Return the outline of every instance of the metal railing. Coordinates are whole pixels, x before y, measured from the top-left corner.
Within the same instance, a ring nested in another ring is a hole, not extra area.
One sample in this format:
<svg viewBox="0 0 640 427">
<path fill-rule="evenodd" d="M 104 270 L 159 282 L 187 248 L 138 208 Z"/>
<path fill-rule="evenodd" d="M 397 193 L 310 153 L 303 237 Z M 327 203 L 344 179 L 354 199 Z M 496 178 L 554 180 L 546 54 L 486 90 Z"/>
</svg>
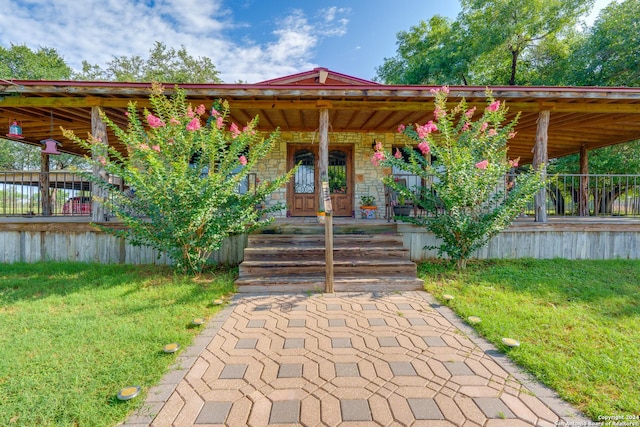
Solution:
<svg viewBox="0 0 640 427">
<path fill-rule="evenodd" d="M 575 217 L 586 216 L 613 217 L 640 217 L 640 175 L 622 174 L 558 174 L 548 176 L 546 180 L 546 192 L 547 196 L 546 211 L 549 216 Z M 405 181 L 410 189 L 417 191 L 430 190 L 431 186 L 421 178 L 416 176 L 402 173 L 393 174 L 394 178 Z M 496 187 L 496 192 L 505 190 L 509 183 L 517 184 L 517 175 L 508 175 L 503 182 Z M 528 203 L 524 213 L 533 215 L 535 211 L 533 199 Z"/>
<path fill-rule="evenodd" d="M 92 183 L 78 173 L 63 171 L 53 171 L 46 173 L 35 171 L 0 171 L 0 216 L 59 216 L 63 217 L 86 216 L 91 217 L 93 198 Z M 255 173 L 250 173 L 247 177 L 246 184 L 242 184 L 238 189 L 239 192 L 254 192 L 259 182 Z M 119 177 L 110 177 L 109 182 L 123 191 L 127 188 Z M 112 217 L 111 213 L 106 213 L 106 217 Z M 41 189 L 48 188 L 46 193 Z"/>
</svg>

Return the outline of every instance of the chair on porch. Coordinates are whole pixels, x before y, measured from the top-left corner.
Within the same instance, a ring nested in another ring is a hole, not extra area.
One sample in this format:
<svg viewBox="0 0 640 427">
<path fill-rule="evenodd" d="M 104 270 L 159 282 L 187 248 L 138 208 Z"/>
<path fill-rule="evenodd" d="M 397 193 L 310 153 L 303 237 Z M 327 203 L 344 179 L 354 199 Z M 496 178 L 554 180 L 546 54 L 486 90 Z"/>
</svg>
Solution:
<svg viewBox="0 0 640 427">
<path fill-rule="evenodd" d="M 396 221 L 395 217 L 394 208 L 395 207 L 399 206 L 399 197 L 397 192 L 391 187 L 385 184 L 384 186 L 385 204 L 385 216 L 388 222 L 392 220 Z M 413 200 L 404 199 L 404 206 L 410 207 L 413 212 L 414 216 L 417 216 L 418 207 Z M 395 181 L 406 187 L 406 178 L 401 178 Z"/>
</svg>

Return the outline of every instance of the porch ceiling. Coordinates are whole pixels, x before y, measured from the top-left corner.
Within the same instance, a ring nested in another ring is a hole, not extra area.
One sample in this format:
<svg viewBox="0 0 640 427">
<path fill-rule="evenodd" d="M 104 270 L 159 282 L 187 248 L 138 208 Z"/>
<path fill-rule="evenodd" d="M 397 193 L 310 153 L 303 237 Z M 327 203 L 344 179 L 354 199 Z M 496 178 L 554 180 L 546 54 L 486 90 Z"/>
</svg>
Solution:
<svg viewBox="0 0 640 427">
<path fill-rule="evenodd" d="M 231 120 L 242 125 L 258 114 L 261 130 L 271 131 L 278 127 L 284 131 L 316 131 L 319 125 L 319 109 L 329 109 L 330 132 L 382 133 L 395 131 L 400 123 L 423 123 L 433 118 L 433 95 L 430 86 L 389 86 L 372 83 L 355 85 L 334 84 L 320 85 L 274 84 L 260 84 L 181 84 L 194 106 L 203 103 L 209 108 L 215 99 L 222 98 L 228 100 L 231 107 Z M 551 110 L 548 145 L 550 158 L 578 152 L 583 144 L 589 149 L 640 139 L 640 88 L 546 87 L 491 87 L 494 98 L 505 101 L 512 114 L 521 112 L 516 136 L 509 144 L 510 157 L 520 157 L 523 163 L 531 162 L 539 110 Z M 39 141 L 51 137 L 63 143 L 62 152 L 85 154 L 83 149 L 61 136 L 60 126 L 74 130 L 78 136 L 85 137 L 91 130 L 91 106 L 101 106 L 108 116 L 122 127 L 126 126 L 125 112 L 128 102 L 135 101 L 140 109 L 148 105 L 149 83 L 134 83 L 49 81 L 17 81 L 0 81 L 0 135 L 5 136 L 12 120 L 18 120 L 23 128 L 24 143 L 40 145 Z M 450 87 L 449 98 L 453 103 L 464 97 L 469 104 L 483 108 L 486 104 L 485 87 Z M 114 135 L 110 133 L 109 142 L 122 150 Z M 168 93 L 174 85 L 166 85 Z M 51 129 L 51 115 L 53 119 L 53 133 Z"/>
</svg>

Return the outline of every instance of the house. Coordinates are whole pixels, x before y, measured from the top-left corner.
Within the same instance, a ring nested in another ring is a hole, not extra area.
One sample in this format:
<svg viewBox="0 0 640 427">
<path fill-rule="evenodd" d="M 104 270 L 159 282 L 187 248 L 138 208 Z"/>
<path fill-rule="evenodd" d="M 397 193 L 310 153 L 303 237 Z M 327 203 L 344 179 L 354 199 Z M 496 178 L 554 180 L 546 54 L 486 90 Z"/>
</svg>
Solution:
<svg viewBox="0 0 640 427">
<path fill-rule="evenodd" d="M 258 179 L 271 179 L 299 162 L 303 165 L 293 181 L 275 193 L 267 203 L 285 202 L 287 207 L 275 215 L 281 218 L 315 216 L 320 206 L 319 176 L 330 175 L 334 216 L 348 218 L 356 216 L 361 195 L 373 195 L 378 208 L 378 218 L 384 215 L 384 189 L 380 178 L 388 172 L 371 164 L 373 148 L 378 141 L 386 148 L 402 146 L 409 141 L 396 131 L 399 124 L 423 123 L 433 118 L 433 87 L 385 85 L 342 74 L 325 68 L 317 69 L 253 84 L 180 84 L 191 103 L 209 106 L 220 97 L 230 102 L 230 121 L 242 124 L 259 115 L 259 130 L 267 133 L 280 129 L 281 141 L 255 172 Z M 520 158 L 521 163 L 546 164 L 549 159 L 575 153 L 581 154 L 581 175 L 588 175 L 588 151 L 595 148 L 640 139 L 640 88 L 615 87 L 531 87 L 505 86 L 483 87 L 458 86 L 449 88 L 449 98 L 453 103 L 464 97 L 471 106 L 486 107 L 486 90 L 490 89 L 495 98 L 505 102 L 512 114 L 521 113 L 516 137 L 509 141 L 509 157 Z M 97 113 L 99 108 L 123 128 L 127 122 L 124 112 L 129 102 L 136 102 L 139 108 L 149 106 L 150 83 L 0 80 L 0 120 L 7 128 L 17 121 L 22 127 L 22 143 L 38 145 L 47 138 L 62 142 L 59 151 L 86 156 L 83 149 L 62 136 L 60 126 L 74 130 L 77 135 L 105 132 L 103 140 L 119 149 L 124 149 L 101 121 Z M 547 223 L 545 194 L 542 194 L 531 222 Z M 93 221 L 101 221 L 105 216 L 99 204 L 93 203 Z M 41 209 L 43 213 L 57 214 L 56 209 Z M 43 153 L 43 172 L 47 172 L 48 164 Z M 49 188 L 46 180 L 39 184 L 44 188 Z M 167 93 L 173 86 L 166 84 Z"/>
</svg>

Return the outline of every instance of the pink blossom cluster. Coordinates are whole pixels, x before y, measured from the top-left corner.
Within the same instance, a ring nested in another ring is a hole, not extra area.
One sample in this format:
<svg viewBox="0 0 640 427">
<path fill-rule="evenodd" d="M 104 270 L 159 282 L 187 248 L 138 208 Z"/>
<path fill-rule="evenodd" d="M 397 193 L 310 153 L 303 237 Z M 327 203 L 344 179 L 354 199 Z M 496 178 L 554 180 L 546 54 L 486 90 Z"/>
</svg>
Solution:
<svg viewBox="0 0 640 427">
<path fill-rule="evenodd" d="M 430 133 L 438 130 L 437 126 L 431 120 L 426 123 L 426 124 L 421 126 L 416 123 L 416 131 L 418 134 L 419 138 L 423 140 L 427 138 L 427 137 Z"/>
<path fill-rule="evenodd" d="M 374 154 L 371 159 L 371 163 L 375 166 L 379 166 L 380 162 L 384 160 L 385 158 L 385 154 L 383 150 L 382 152 L 382 145 L 379 141 L 376 145 L 376 150 Z M 380 144 L 380 149 L 378 149 L 378 144 Z"/>
<path fill-rule="evenodd" d="M 239 161 L 241 165 L 245 166 L 247 163 L 247 158 L 243 155 L 242 154 L 239 158 Z"/>
<path fill-rule="evenodd" d="M 201 125 L 199 118 L 195 117 L 187 124 L 186 129 L 186 130 L 191 131 L 195 131 L 199 129 L 200 129 Z"/>
<path fill-rule="evenodd" d="M 157 128 L 165 126 L 165 123 L 159 118 L 150 113 L 146 117 L 146 119 L 149 125 L 153 128 Z"/>
<path fill-rule="evenodd" d="M 476 168 L 483 170 L 484 170 L 488 167 L 489 163 L 488 160 L 485 159 L 475 164 Z"/>
<path fill-rule="evenodd" d="M 421 141 L 418 145 L 418 147 L 424 156 L 425 156 L 430 153 L 430 148 L 429 144 L 425 141 Z"/>
<path fill-rule="evenodd" d="M 518 159 L 510 160 L 509 159 L 509 164 L 511 168 L 514 168 L 519 166 L 519 157 Z"/>
<path fill-rule="evenodd" d="M 486 110 L 490 112 L 494 112 L 498 110 L 500 106 L 500 101 L 495 101 L 489 105 Z"/>
<path fill-rule="evenodd" d="M 230 129 L 231 135 L 233 139 L 237 138 L 241 133 L 241 132 L 236 123 L 232 123 L 230 127 Z"/>
</svg>

